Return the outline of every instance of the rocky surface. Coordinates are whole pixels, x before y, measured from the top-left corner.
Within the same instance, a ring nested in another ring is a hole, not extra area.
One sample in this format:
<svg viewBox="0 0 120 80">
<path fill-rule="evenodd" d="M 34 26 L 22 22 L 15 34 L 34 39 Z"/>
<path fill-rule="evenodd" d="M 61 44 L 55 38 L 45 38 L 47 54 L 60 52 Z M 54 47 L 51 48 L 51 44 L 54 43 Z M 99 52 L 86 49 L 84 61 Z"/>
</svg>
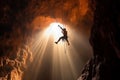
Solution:
<svg viewBox="0 0 120 80">
<path fill-rule="evenodd" d="M 29 46 L 25 46 L 23 47 L 22 47 L 17 50 L 17 54 L 15 58 L 14 59 L 9 56 L 6 56 L 0 57 L 0 80 L 23 80 L 22 77 L 24 72 L 27 68 L 27 66 L 29 66 L 32 60 L 32 56 L 31 52 L 28 47 Z M 14 53 L 13 54 L 14 56 Z"/>
<path fill-rule="evenodd" d="M 92 29 L 91 33 L 90 42 L 93 48 L 93 52 L 94 56 L 92 58 L 86 65 L 83 70 L 82 74 L 78 80 L 119 80 L 120 78 L 120 59 L 120 36 L 119 38 L 120 32 L 120 1 L 114 0 L 91 0 L 93 1 L 91 5 L 93 6 L 94 16 L 93 26 Z"/>
</svg>

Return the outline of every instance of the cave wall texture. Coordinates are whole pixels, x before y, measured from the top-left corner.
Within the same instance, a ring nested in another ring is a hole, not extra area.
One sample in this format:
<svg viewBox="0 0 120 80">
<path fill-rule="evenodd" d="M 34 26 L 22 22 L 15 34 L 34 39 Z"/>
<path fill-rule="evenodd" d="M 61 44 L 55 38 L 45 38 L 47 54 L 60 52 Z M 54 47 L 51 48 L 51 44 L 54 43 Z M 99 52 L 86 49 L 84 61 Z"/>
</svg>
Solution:
<svg viewBox="0 0 120 80">
<path fill-rule="evenodd" d="M 120 72 L 119 68 L 120 68 L 120 37 L 119 38 L 120 32 L 120 2 L 117 0 L 90 0 L 92 1 L 84 0 L 0 0 L 0 79 L 3 80 L 22 80 L 22 76 L 24 75 L 24 72 L 29 65 L 32 60 L 32 54 L 29 48 L 31 46 L 30 43 L 32 35 L 38 30 L 42 30 L 47 25 L 51 22 L 55 20 L 69 24 L 75 27 L 76 29 L 81 30 L 85 30 L 89 35 L 90 26 L 92 25 L 91 35 L 90 38 L 90 42 L 93 49 L 94 54 L 91 60 L 88 62 L 83 70 L 82 74 L 79 79 L 80 80 L 119 80 L 120 78 L 119 76 Z M 39 24 L 35 25 L 31 24 L 36 22 L 36 20 L 38 21 L 39 19 Z M 81 25 L 85 27 L 80 28 Z M 94 13 L 94 18 L 93 16 Z"/>
<path fill-rule="evenodd" d="M 30 30 L 26 29 L 28 28 L 23 26 L 25 26 L 23 22 L 25 21 L 23 17 L 19 16 L 20 14 L 24 14 L 22 12 L 28 3 L 28 1 L 14 0 L 11 1 L 7 0 L 0 0 L 0 80 L 22 80 L 23 73 L 27 68 L 27 66 L 31 63 L 32 59 L 32 54 L 30 50 L 28 45 L 26 44 L 27 34 L 25 31 L 29 31 L 27 32 L 29 33 Z"/>
<path fill-rule="evenodd" d="M 93 48 L 93 52 L 94 56 L 92 58 L 86 65 L 83 70 L 82 74 L 78 80 L 118 80 L 120 79 L 119 75 L 120 77 L 120 36 L 119 38 L 120 32 L 120 1 L 116 0 L 93 0 L 93 2 L 91 3 L 95 4 L 95 5 L 94 9 L 93 7 L 94 15 L 93 25 L 90 38 L 90 42 Z"/>
</svg>

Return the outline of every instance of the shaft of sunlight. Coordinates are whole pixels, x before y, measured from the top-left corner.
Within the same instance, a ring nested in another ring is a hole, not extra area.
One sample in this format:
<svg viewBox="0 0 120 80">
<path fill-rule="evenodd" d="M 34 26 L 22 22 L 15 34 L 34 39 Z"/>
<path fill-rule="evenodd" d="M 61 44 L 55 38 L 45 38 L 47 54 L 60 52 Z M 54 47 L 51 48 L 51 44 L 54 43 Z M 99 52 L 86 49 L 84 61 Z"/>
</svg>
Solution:
<svg viewBox="0 0 120 80">
<path fill-rule="evenodd" d="M 83 64 L 82 58 L 82 54 L 85 54 L 83 50 L 83 49 L 87 48 L 88 49 L 87 45 L 82 43 L 85 43 L 83 39 L 82 41 L 82 37 L 78 38 L 78 34 L 69 27 L 59 23 L 51 23 L 45 30 L 41 31 L 36 35 L 35 40 L 31 48 L 33 52 L 34 62 L 31 67 L 31 70 L 35 72 L 31 75 L 35 77 L 29 77 L 33 80 L 38 80 L 38 78 L 43 77 L 45 78 L 40 78 L 46 80 L 47 80 L 46 76 L 42 76 L 39 74 L 43 74 L 51 75 L 49 80 L 76 80 L 80 73 L 80 69 L 82 68 Z M 55 44 L 54 42 L 58 40 L 58 38 L 62 36 L 61 29 L 57 26 L 60 25 L 62 27 L 64 27 L 69 31 L 68 36 L 70 38 L 68 38 L 70 42 L 70 46 L 68 46 L 66 42 L 64 42 L 60 41 L 59 44 Z M 76 45 L 79 45 L 80 44 L 84 46 L 79 48 L 78 46 L 77 47 L 79 51 L 76 50 Z M 76 43 L 77 41 L 77 44 L 75 45 L 72 43 Z"/>
</svg>

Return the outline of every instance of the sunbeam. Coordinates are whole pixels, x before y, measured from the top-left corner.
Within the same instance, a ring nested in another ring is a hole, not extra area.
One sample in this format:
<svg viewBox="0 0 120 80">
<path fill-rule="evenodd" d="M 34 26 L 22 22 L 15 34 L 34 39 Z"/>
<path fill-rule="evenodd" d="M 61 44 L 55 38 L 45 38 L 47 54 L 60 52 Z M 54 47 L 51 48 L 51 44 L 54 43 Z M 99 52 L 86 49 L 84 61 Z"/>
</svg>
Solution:
<svg viewBox="0 0 120 80">
<path fill-rule="evenodd" d="M 30 77 L 29 76 L 30 80 L 40 80 L 38 79 L 45 80 L 75 80 L 80 75 L 82 67 L 86 61 L 83 57 L 82 59 L 83 56 L 87 55 L 90 57 L 91 54 L 88 55 L 88 54 L 83 50 L 89 50 L 88 43 L 86 46 L 85 42 L 87 42 L 83 39 L 82 35 L 79 34 L 68 26 L 64 25 L 60 23 L 51 23 L 47 28 L 42 31 L 41 31 L 36 35 L 35 40 L 31 48 L 33 52 L 33 54 L 34 60 L 32 65 L 31 68 L 32 73 L 30 74 L 34 77 Z M 57 39 L 63 35 L 61 32 L 61 29 L 57 26 L 59 25 L 63 28 L 65 27 L 67 29 L 68 33 L 68 40 L 70 41 L 70 45 L 68 45 L 66 41 L 63 41 L 61 40 L 58 45 L 54 43 Z M 77 52 L 76 48 L 79 48 Z M 82 47 L 78 46 L 81 45 L 82 45 Z M 79 39 L 78 37 L 79 35 Z M 77 45 L 76 43 L 77 41 Z"/>
</svg>

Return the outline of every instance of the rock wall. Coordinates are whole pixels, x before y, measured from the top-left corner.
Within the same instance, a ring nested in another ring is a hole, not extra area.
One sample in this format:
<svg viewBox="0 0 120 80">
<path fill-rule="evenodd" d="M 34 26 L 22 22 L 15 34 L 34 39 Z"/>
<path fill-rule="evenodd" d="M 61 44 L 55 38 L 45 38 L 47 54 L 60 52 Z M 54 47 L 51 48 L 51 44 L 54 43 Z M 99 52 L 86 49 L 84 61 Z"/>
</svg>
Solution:
<svg viewBox="0 0 120 80">
<path fill-rule="evenodd" d="M 91 5 L 94 13 L 94 17 L 92 29 L 90 39 L 91 46 L 93 47 L 93 52 L 94 56 L 89 61 L 84 68 L 82 74 L 78 80 L 118 80 L 120 79 L 119 75 L 120 77 L 120 36 L 119 38 L 120 32 L 120 1 L 116 0 L 92 0 L 91 3 L 92 3 Z"/>
<path fill-rule="evenodd" d="M 6 56 L 0 57 L 0 80 L 23 80 L 22 77 L 24 72 L 27 68 L 27 66 L 29 66 L 32 61 L 32 56 L 31 52 L 28 47 L 29 46 L 24 46 L 22 47 L 17 50 L 17 54 L 15 58 L 14 59 L 9 56 Z"/>
</svg>

